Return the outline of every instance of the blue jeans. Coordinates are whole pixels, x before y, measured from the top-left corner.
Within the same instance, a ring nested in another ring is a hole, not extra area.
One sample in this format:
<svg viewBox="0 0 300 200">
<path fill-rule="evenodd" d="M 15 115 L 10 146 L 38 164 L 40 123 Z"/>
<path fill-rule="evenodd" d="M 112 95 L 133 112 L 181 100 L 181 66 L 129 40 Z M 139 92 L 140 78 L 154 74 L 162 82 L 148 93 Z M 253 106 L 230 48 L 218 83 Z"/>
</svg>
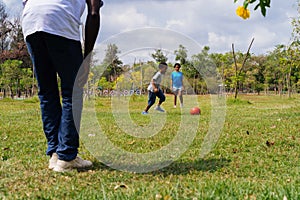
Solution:
<svg viewBox="0 0 300 200">
<path fill-rule="evenodd" d="M 157 96 L 159 99 L 159 104 L 163 103 L 165 100 L 166 99 L 164 94 L 160 88 L 159 91 L 155 93 L 150 91 L 149 90 L 148 97 L 148 106 L 150 107 L 155 103 L 156 99 Z"/>
<path fill-rule="evenodd" d="M 79 87 L 74 88 L 76 76 L 83 61 L 82 49 L 80 41 L 76 41 L 43 32 L 37 32 L 26 37 L 26 43 L 32 60 L 39 89 L 38 94 L 40 101 L 40 105 L 44 132 L 47 139 L 48 148 L 45 154 L 50 155 L 55 152 L 58 154 L 59 159 L 67 161 L 75 159 L 78 153 L 79 141 L 79 130 L 82 107 L 82 99 L 83 89 Z M 60 91 L 57 78 L 58 76 L 60 79 Z"/>
</svg>

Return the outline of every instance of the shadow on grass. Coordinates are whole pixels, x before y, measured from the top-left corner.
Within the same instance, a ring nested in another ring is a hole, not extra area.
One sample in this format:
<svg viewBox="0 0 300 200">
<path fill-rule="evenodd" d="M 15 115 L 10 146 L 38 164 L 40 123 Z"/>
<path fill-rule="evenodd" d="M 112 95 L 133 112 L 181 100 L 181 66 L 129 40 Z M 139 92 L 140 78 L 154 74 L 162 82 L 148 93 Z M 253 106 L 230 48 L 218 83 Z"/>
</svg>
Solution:
<svg viewBox="0 0 300 200">
<path fill-rule="evenodd" d="M 155 174 L 171 175 L 169 174 L 178 175 L 182 175 L 190 173 L 192 171 L 196 171 L 213 172 L 217 171 L 217 170 L 226 166 L 231 162 L 230 160 L 221 158 L 222 159 L 198 159 L 194 161 L 188 162 L 189 161 L 182 162 L 184 161 L 176 161 L 171 164 L 168 166 L 157 171 L 152 172 L 152 174 L 157 175 Z"/>
<path fill-rule="evenodd" d="M 165 176 L 170 175 L 182 175 L 190 173 L 192 171 L 199 171 L 210 172 L 212 173 L 224 167 L 228 166 L 228 165 L 231 161 L 231 160 L 220 158 L 222 159 L 200 159 L 193 161 L 175 161 L 169 165 L 165 167 L 151 172 L 147 172 L 146 174 L 151 174 L 156 175 L 161 174 Z M 112 171 L 116 170 L 110 167 L 105 165 L 98 161 L 94 162 L 94 166 L 93 169 L 96 170 L 104 170 Z M 126 168 L 129 169 L 134 169 L 136 166 L 133 165 L 129 166 L 127 164 Z M 156 166 L 162 166 L 165 164 L 161 163 L 157 163 Z M 147 166 L 144 167 L 147 168 Z M 139 168 L 141 167 L 140 165 Z"/>
</svg>

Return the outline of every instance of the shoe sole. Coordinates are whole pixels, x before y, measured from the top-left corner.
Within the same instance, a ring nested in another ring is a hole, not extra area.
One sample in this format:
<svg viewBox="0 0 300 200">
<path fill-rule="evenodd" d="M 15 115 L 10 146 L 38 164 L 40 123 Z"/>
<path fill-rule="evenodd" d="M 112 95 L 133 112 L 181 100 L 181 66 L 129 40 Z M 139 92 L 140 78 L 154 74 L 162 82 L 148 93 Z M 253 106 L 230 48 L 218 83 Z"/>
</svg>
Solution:
<svg viewBox="0 0 300 200">
<path fill-rule="evenodd" d="M 72 167 L 64 168 L 57 166 L 52 169 L 53 171 L 58 172 L 68 172 L 73 170 L 82 171 L 89 169 L 94 165 L 90 165 L 92 166 L 80 167 Z"/>
</svg>

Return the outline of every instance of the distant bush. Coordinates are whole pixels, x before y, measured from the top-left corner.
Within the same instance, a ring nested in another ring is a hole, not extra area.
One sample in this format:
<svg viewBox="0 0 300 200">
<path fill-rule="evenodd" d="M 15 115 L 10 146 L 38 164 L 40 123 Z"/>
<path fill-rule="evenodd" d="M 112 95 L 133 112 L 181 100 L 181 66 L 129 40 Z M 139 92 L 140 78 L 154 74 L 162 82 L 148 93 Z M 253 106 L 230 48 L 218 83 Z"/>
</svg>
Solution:
<svg viewBox="0 0 300 200">
<path fill-rule="evenodd" d="M 35 96 L 24 100 L 25 103 L 35 103 L 39 102 L 39 100 L 37 96 Z"/>
<path fill-rule="evenodd" d="M 253 104 L 249 101 L 247 100 L 243 100 L 236 98 L 238 99 L 230 98 L 228 99 L 227 100 L 227 104 L 230 105 L 248 105 Z"/>
</svg>

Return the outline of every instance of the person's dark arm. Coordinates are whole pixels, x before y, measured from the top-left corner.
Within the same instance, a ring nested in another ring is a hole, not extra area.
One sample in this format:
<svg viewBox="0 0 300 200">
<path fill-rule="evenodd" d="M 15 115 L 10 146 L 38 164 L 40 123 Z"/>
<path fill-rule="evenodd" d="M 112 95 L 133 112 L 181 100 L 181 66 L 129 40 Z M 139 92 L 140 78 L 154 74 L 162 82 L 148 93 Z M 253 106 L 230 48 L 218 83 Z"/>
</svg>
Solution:
<svg viewBox="0 0 300 200">
<path fill-rule="evenodd" d="M 92 57 L 90 53 L 92 52 L 97 38 L 100 27 L 100 9 L 103 4 L 104 3 L 100 0 L 86 0 L 88 11 L 85 27 L 84 46 L 84 60 L 82 65 L 79 71 L 78 84 L 81 88 L 82 87 L 87 83 L 90 67 L 91 57 Z"/>
<path fill-rule="evenodd" d="M 100 9 L 103 4 L 102 0 L 86 0 L 88 10 L 85 28 L 85 32 L 84 51 L 84 58 L 86 58 L 92 51 L 94 47 L 98 34 L 100 27 Z"/>
</svg>

